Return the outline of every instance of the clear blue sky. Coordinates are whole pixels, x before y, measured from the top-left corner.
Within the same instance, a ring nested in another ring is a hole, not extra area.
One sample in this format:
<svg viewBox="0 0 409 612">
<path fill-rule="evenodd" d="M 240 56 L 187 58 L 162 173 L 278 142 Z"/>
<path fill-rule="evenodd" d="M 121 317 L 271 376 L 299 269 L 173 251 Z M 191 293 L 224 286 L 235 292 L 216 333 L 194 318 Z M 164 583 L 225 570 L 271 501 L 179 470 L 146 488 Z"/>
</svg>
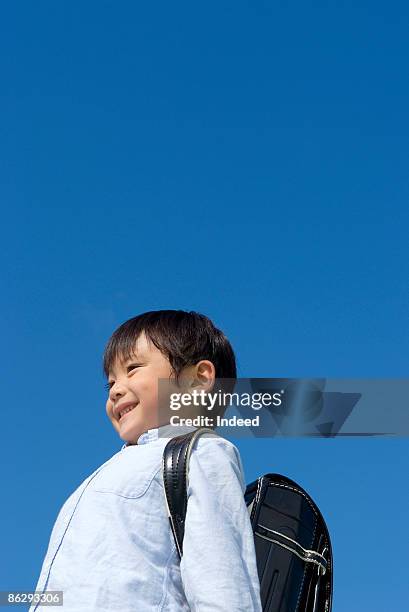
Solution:
<svg viewBox="0 0 409 612">
<path fill-rule="evenodd" d="M 406 2 L 211 2 L 6 2 L 0 22 L 0 193 L 2 208 L 3 297 L 2 334 L 1 522 L 0 589 L 34 589 L 54 519 L 63 501 L 89 473 L 121 447 L 105 415 L 101 357 L 105 342 L 118 324 L 141 311 L 163 308 L 196 309 L 210 316 L 229 336 L 237 352 L 240 376 L 405 377 L 408 372 L 408 307 L 409 289 L 408 206 L 409 10 Z M 335 612 L 404 610 L 409 599 L 407 574 L 408 440 L 368 439 L 239 441 L 248 482 L 265 471 L 282 471 L 311 491 L 326 516 L 333 538 L 335 561 Z"/>
</svg>

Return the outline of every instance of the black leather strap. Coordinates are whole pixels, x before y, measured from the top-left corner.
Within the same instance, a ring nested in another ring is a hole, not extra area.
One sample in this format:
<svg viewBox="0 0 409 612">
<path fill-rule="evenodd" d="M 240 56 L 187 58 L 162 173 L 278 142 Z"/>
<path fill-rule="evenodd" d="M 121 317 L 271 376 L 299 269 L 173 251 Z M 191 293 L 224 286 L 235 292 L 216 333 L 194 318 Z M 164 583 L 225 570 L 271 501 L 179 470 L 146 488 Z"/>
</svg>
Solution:
<svg viewBox="0 0 409 612">
<path fill-rule="evenodd" d="M 201 428 L 190 432 L 170 439 L 164 450 L 163 457 L 163 477 L 169 520 L 180 559 L 183 553 L 183 544 L 187 506 L 187 496 L 188 476 L 189 458 L 195 442 L 198 437 L 206 433 L 216 433 L 208 428 Z"/>
</svg>

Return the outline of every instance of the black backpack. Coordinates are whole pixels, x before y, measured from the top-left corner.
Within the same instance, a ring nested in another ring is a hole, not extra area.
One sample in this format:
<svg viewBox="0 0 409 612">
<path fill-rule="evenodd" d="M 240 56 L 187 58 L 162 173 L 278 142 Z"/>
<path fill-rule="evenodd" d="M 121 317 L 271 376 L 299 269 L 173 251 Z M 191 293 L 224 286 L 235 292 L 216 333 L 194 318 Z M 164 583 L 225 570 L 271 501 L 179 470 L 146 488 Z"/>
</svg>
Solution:
<svg viewBox="0 0 409 612">
<path fill-rule="evenodd" d="M 277 474 L 265 474 L 246 487 L 245 501 L 249 511 L 254 535 L 258 574 L 260 580 L 262 608 L 264 612 L 330 612 L 332 607 L 332 583 L 333 567 L 331 541 L 327 527 L 319 509 L 309 495 L 296 482 Z M 179 557 L 183 554 L 184 525 L 187 507 L 187 478 L 189 459 L 195 441 L 201 434 L 213 432 L 205 427 L 186 434 L 171 438 L 164 449 L 163 460 L 163 477 L 169 518 Z"/>
</svg>

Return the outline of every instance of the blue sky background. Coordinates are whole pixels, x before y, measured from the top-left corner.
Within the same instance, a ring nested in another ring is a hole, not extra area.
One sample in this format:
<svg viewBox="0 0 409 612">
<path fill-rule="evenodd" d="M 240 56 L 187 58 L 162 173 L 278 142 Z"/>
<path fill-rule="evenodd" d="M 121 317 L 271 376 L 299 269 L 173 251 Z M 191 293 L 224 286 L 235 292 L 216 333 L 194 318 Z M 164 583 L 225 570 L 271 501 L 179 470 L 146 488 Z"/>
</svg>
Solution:
<svg viewBox="0 0 409 612">
<path fill-rule="evenodd" d="M 119 449 L 121 444 L 105 415 L 101 356 L 108 337 L 119 323 L 144 310 L 164 308 L 196 309 L 210 316 L 228 335 L 236 349 L 240 376 L 405 377 L 408 372 L 408 303 L 409 291 L 408 206 L 409 8 L 405 2 L 237 2 L 16 2 L 3 4 L 0 22 L 0 174 L 2 213 L 3 295 L 2 338 L 1 518 L 0 589 L 34 589 L 54 519 L 63 501 L 89 473 Z M 332 534 L 335 558 L 335 612 L 404 610 L 409 600 L 407 573 L 408 441 L 404 439 L 271 440 L 239 440 L 248 482 L 265 471 L 279 471 L 295 479 L 311 492 L 323 511 Z"/>
</svg>

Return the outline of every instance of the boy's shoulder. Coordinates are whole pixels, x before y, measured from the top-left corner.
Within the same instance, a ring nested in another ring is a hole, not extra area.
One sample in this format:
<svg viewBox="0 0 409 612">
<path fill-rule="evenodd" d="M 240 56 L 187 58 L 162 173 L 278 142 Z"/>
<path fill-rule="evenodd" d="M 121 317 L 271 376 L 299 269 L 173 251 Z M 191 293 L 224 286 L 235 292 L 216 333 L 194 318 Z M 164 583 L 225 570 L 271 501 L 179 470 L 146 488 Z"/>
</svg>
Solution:
<svg viewBox="0 0 409 612">
<path fill-rule="evenodd" d="M 237 463 L 241 467 L 241 460 L 239 450 L 232 442 L 218 434 L 216 431 L 206 431 L 197 436 L 192 447 L 190 457 L 190 461 L 197 459 L 200 462 L 205 460 L 222 463 L 231 462 Z M 162 439 L 162 444 L 163 452 L 167 443 L 173 435 L 166 439 Z M 190 431 L 183 432 L 189 434 L 194 433 L 195 428 L 189 428 Z"/>
<path fill-rule="evenodd" d="M 215 432 L 202 434 L 196 438 L 191 451 L 189 463 L 189 472 L 194 474 L 198 468 L 208 476 L 220 480 L 224 474 L 236 474 L 240 481 L 244 482 L 244 471 L 239 451 L 235 445 Z M 108 474 L 112 471 L 117 479 L 129 478 L 131 473 L 135 477 L 145 477 L 148 472 L 151 477 L 161 478 L 163 454 L 166 446 L 170 438 L 162 437 L 146 444 L 127 446 L 123 447 L 119 453 L 106 462 L 105 470 Z"/>
<path fill-rule="evenodd" d="M 217 434 L 208 434 L 197 437 L 190 458 L 190 466 L 189 471 L 194 473 L 198 466 L 210 476 L 218 480 L 223 479 L 224 476 L 232 475 L 234 473 L 239 480 L 244 491 L 245 486 L 244 481 L 244 472 L 239 450 L 233 443 Z"/>
<path fill-rule="evenodd" d="M 234 458 L 235 457 L 240 458 L 240 454 L 238 449 L 232 442 L 216 433 L 216 432 L 204 434 L 198 437 L 195 442 L 193 448 L 197 453 L 202 455 L 215 453 L 219 458 L 223 455 Z"/>
</svg>

